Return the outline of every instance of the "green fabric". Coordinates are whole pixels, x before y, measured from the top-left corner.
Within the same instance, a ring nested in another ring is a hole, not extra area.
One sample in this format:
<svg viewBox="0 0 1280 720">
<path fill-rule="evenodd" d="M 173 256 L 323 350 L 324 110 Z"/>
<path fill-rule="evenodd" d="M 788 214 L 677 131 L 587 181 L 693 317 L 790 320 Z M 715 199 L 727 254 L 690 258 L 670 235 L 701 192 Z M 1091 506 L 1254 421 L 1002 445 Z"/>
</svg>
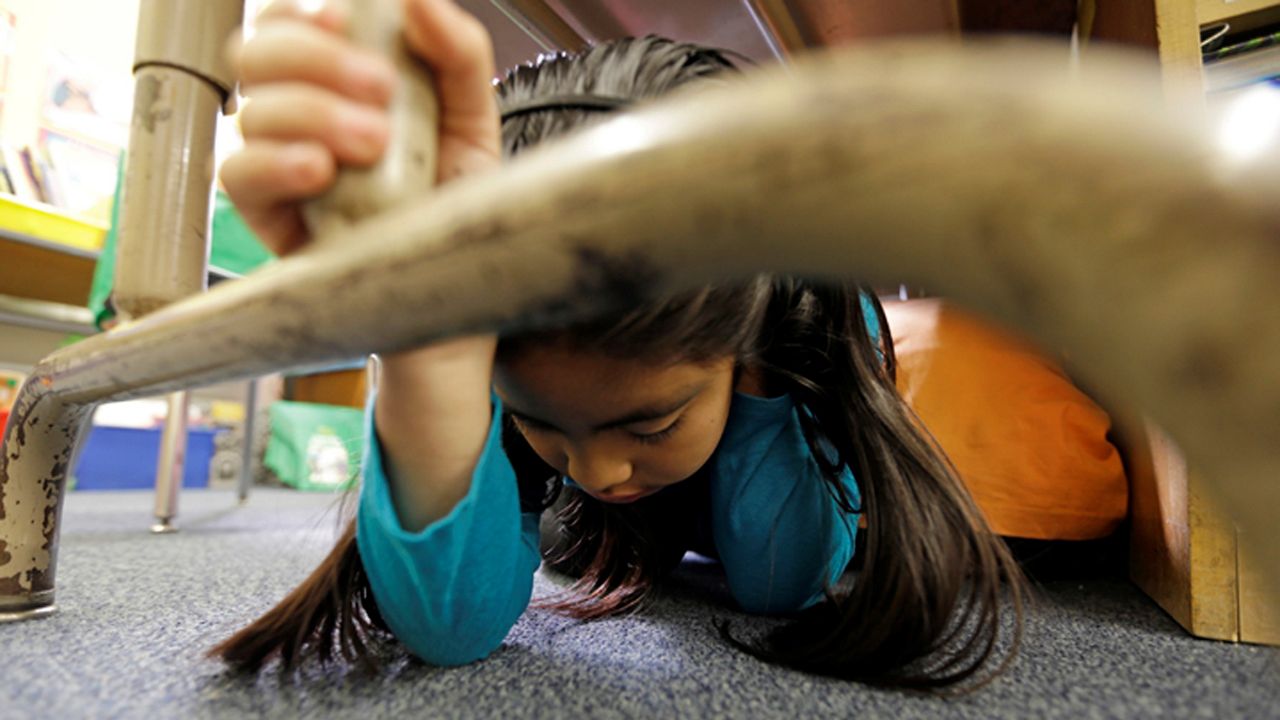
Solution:
<svg viewBox="0 0 1280 720">
<path fill-rule="evenodd" d="M 346 490 L 359 475 L 359 465 L 363 450 L 364 412 L 358 409 L 324 404 L 283 401 L 277 401 L 269 407 L 270 432 L 264 463 L 283 483 L 302 490 Z"/>
<path fill-rule="evenodd" d="M 104 322 L 114 317 L 114 312 L 108 309 L 106 305 L 112 288 L 115 260 L 115 250 L 124 168 L 124 153 L 121 152 L 118 162 L 116 188 L 112 206 L 110 228 L 105 238 L 103 247 L 96 264 L 88 301 L 88 307 L 93 314 L 95 326 L 101 330 Z"/>
<path fill-rule="evenodd" d="M 211 225 L 212 237 L 209 266 L 242 275 L 273 259 L 274 255 L 264 247 L 245 223 L 227 196 L 220 190 L 215 193 Z M 104 245 L 95 269 L 88 304 L 96 326 L 101 329 L 104 322 L 114 317 L 114 310 L 107 305 L 113 282 L 119 211 L 124 170 L 124 154 L 122 153 L 118 168 L 117 187 L 111 215 L 111 227 L 104 241 Z"/>
<path fill-rule="evenodd" d="M 244 274 L 276 258 L 258 239 L 245 223 L 229 198 L 219 189 L 215 194 L 211 228 L 213 240 L 210 261 L 211 266 L 240 274 Z"/>
</svg>

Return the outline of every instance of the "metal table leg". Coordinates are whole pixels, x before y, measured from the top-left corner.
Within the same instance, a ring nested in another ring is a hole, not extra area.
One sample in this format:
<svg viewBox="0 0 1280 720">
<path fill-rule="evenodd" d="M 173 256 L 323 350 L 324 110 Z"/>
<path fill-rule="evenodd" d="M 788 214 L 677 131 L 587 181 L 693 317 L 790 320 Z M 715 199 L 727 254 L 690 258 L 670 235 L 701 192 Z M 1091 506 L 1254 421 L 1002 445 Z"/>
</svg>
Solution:
<svg viewBox="0 0 1280 720">
<path fill-rule="evenodd" d="M 168 394 L 168 412 L 162 436 L 157 464 L 156 489 L 154 512 L 156 523 L 150 528 L 153 533 L 162 534 L 176 532 L 177 528 L 173 523 L 178 511 L 178 502 L 184 474 L 186 445 L 188 436 L 187 423 L 190 393 L 185 390 Z"/>
<path fill-rule="evenodd" d="M 244 436 L 241 473 L 237 485 L 237 500 L 242 504 L 247 502 L 249 491 L 255 471 L 255 418 L 258 408 L 258 379 L 253 379 L 248 384 L 247 395 L 245 403 L 246 408 L 243 429 Z"/>
</svg>

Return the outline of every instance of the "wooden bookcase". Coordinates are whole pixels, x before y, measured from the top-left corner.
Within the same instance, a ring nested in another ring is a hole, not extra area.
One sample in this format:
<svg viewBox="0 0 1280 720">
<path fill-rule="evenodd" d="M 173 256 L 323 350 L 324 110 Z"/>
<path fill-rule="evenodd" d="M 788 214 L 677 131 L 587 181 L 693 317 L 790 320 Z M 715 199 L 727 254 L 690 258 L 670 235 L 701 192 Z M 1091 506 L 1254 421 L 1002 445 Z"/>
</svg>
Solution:
<svg viewBox="0 0 1280 720">
<path fill-rule="evenodd" d="M 1252 13 L 1273 8 L 1280 6 L 1275 0 L 1197 0 L 1196 6 L 1197 18 L 1200 25 L 1207 25 L 1231 20 Z"/>
<path fill-rule="evenodd" d="M 1178 448 L 1154 426 L 1130 424 L 1123 433 L 1131 485 L 1130 506 L 1131 529 L 1129 566 L 1131 579 L 1193 635 L 1220 640 L 1280 644 L 1280 614 L 1249 554 L 1247 540 L 1215 503 L 1211 487 L 1193 469 L 1189 470 Z"/>
<path fill-rule="evenodd" d="M 1267 586 L 1249 554 L 1249 540 L 1215 504 L 1211 483 L 1188 467 L 1177 447 L 1156 428 L 1141 421 L 1120 421 L 1131 477 L 1130 577 L 1193 635 L 1209 638 L 1280 645 L 1280 595 Z M 1181 0 L 1094 0 L 1091 38 L 1149 47 L 1158 53 L 1170 94 L 1203 97 L 1203 72 L 1199 42 L 1200 27 L 1271 8 L 1280 9 L 1280 0 L 1199 0 L 1195 4 Z"/>
</svg>

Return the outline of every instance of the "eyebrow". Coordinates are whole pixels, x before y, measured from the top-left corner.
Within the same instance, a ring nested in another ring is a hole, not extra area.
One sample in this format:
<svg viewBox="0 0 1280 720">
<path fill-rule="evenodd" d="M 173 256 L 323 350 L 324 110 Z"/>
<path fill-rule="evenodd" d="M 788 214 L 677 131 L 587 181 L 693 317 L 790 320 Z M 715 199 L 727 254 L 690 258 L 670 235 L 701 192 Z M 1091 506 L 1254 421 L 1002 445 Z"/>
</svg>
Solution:
<svg viewBox="0 0 1280 720">
<path fill-rule="evenodd" d="M 706 388 L 708 384 L 704 382 L 681 395 L 681 399 L 677 402 L 638 408 L 621 416 L 598 424 L 591 429 L 593 433 L 621 427 L 631 424 L 655 420 L 668 416 L 684 408 Z M 507 403 L 506 408 L 507 412 L 516 417 L 556 431 L 561 432 L 560 428 L 549 422 L 521 411 Z"/>
</svg>

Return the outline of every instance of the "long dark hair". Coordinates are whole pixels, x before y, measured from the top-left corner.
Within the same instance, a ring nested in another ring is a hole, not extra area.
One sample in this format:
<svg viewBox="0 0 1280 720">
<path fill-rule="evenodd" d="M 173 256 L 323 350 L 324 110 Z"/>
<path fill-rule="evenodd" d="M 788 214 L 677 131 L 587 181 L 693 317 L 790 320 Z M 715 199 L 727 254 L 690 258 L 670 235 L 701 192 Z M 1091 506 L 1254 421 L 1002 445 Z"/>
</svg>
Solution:
<svg viewBox="0 0 1280 720">
<path fill-rule="evenodd" d="M 836 499 L 848 512 L 863 511 L 867 526 L 862 569 L 850 590 L 829 589 L 825 600 L 762 638 L 743 641 L 726 625 L 720 629 L 728 641 L 764 659 L 801 670 L 878 684 L 924 688 L 948 686 L 976 677 L 996 656 L 1011 659 L 1021 630 L 1021 574 L 1001 541 L 991 533 L 951 465 L 895 391 L 893 347 L 882 309 L 868 290 L 853 283 L 818 283 L 796 278 L 759 276 L 740 283 L 710 286 L 555 333 L 555 340 L 593 351 L 666 361 L 695 361 L 731 356 L 764 374 L 772 392 L 790 394 L 799 406 L 802 429 Z M 577 578 L 569 592 L 540 602 L 541 606 L 587 619 L 636 610 L 694 542 L 671 529 L 695 526 L 677 519 L 705 503 L 706 481 L 701 471 L 688 480 L 630 505 L 606 505 L 569 486 L 554 503 L 553 540 L 543 549 L 547 565 Z M 607 42 L 578 55 L 548 55 L 508 73 L 497 89 L 504 113 L 503 140 L 507 155 L 607 116 L 614 105 L 663 94 L 688 83 L 726 76 L 734 67 L 723 54 L 706 48 L 651 37 Z M 210 652 L 237 667 L 254 671 L 274 655 L 290 668 L 305 657 L 371 662 L 373 641 L 390 635 L 376 608 L 356 547 L 352 523 L 320 567 L 276 607 Z M 538 503 L 551 469 L 541 462 L 512 424 L 505 425 L 504 443 L 521 485 L 522 502 Z M 861 508 L 854 508 L 838 478 L 851 468 L 861 491 Z M 548 336 L 503 338 L 498 358 Z M 1003 623 L 1011 608 L 1014 618 L 1008 652 L 998 652 Z M 1003 602 L 1002 580 L 1007 580 L 1012 600 Z M 873 342 L 868 322 L 879 328 L 880 342 Z M 875 317 L 867 317 L 862 298 L 868 297 Z"/>
</svg>

